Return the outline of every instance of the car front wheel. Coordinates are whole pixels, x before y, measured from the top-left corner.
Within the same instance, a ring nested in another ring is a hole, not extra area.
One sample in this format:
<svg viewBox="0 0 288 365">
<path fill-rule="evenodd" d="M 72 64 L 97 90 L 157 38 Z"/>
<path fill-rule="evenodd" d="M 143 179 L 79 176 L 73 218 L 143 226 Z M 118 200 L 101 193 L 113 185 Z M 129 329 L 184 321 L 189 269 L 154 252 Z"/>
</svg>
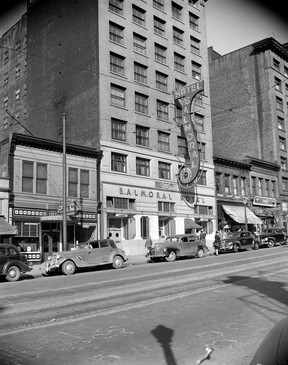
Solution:
<svg viewBox="0 0 288 365">
<path fill-rule="evenodd" d="M 236 243 L 233 247 L 233 251 L 236 253 L 239 252 L 239 247 Z"/>
<path fill-rule="evenodd" d="M 269 248 L 270 248 L 274 247 L 275 243 L 274 241 L 270 239 L 267 244 Z"/>
<path fill-rule="evenodd" d="M 20 277 L 21 273 L 20 274 L 20 269 L 16 266 L 10 266 L 8 270 L 5 277 L 7 281 L 11 282 L 16 281 L 18 281 Z"/>
<path fill-rule="evenodd" d="M 204 251 L 201 247 L 199 250 L 198 248 L 197 256 L 198 258 L 202 258 L 204 255 Z"/>
<path fill-rule="evenodd" d="M 71 260 L 67 261 L 63 263 L 61 268 L 63 273 L 63 274 L 68 275 L 73 275 L 75 273 L 76 269 L 76 268 L 75 264 L 71 261 L 69 261 Z"/>
<path fill-rule="evenodd" d="M 166 258 L 165 256 L 165 260 L 168 262 L 174 262 L 176 259 L 176 253 L 173 251 L 172 250 Z"/>
<path fill-rule="evenodd" d="M 116 255 L 113 259 L 113 263 L 112 264 L 113 268 L 118 269 L 122 268 L 123 266 L 123 262 L 124 262 L 122 258 L 123 257 L 117 256 Z"/>
</svg>

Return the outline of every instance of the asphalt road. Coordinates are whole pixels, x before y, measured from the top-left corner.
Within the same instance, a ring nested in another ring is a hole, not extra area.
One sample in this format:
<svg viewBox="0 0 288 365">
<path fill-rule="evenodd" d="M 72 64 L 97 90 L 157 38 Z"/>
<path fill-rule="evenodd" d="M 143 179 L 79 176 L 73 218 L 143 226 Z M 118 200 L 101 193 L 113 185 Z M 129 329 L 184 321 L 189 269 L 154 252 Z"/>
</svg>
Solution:
<svg viewBox="0 0 288 365">
<path fill-rule="evenodd" d="M 1 299 L 0 308 L 0 365 L 78 364 L 173 365 L 195 364 L 205 353 L 206 344 L 213 348 L 211 359 L 203 364 L 220 365 L 248 365 L 261 341 L 273 326 L 287 314 L 288 245 L 269 249 L 178 261 L 170 263 L 132 265 L 120 270 L 99 270 L 79 273 L 73 276 L 32 277 L 27 276 L 17 283 L 0 282 Z"/>
</svg>

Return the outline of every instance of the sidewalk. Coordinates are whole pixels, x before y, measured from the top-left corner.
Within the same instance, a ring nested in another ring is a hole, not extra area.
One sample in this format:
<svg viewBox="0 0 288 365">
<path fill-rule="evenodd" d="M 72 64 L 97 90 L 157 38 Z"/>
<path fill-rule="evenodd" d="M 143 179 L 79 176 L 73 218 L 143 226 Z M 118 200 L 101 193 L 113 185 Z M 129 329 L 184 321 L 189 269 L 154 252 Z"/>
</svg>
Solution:
<svg viewBox="0 0 288 365">
<path fill-rule="evenodd" d="M 133 256 L 128 256 L 128 261 L 126 261 L 124 265 L 126 266 L 130 266 L 134 265 L 147 263 L 147 258 L 143 255 L 131 255 Z M 45 271 L 44 266 L 45 268 L 45 263 L 40 263 L 42 264 L 33 264 L 33 267 L 31 271 L 27 273 L 26 274 L 30 275 L 36 278 L 37 277 L 45 276 Z"/>
</svg>

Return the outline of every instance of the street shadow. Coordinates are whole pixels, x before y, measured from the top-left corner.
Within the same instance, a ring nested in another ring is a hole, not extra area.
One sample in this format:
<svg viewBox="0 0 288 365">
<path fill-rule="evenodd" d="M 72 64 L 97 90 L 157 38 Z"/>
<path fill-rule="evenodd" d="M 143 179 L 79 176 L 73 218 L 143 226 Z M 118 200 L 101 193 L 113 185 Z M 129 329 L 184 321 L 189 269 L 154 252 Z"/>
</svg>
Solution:
<svg viewBox="0 0 288 365">
<path fill-rule="evenodd" d="M 174 355 L 171 348 L 172 339 L 174 331 L 175 330 L 173 330 L 162 325 L 158 325 L 156 328 L 151 331 L 152 335 L 155 337 L 158 342 L 162 347 L 167 365 L 177 365 Z"/>
<path fill-rule="evenodd" d="M 264 278 L 244 276 L 234 275 L 236 276 L 228 276 L 226 280 L 223 280 L 224 283 L 229 284 L 245 287 L 266 297 L 274 300 L 285 305 L 288 305 L 288 297 L 286 288 L 287 284 L 282 282 L 267 280 Z"/>
</svg>

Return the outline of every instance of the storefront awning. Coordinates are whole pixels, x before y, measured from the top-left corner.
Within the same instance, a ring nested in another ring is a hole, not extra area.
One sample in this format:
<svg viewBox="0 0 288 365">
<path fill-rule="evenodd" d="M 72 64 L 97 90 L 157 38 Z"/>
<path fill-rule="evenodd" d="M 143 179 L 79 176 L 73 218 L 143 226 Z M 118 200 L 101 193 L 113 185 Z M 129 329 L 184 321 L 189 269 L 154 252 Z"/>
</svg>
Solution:
<svg viewBox="0 0 288 365">
<path fill-rule="evenodd" d="M 186 218 L 184 222 L 184 225 L 185 229 L 201 229 L 202 227 L 196 223 L 191 219 L 190 218 Z"/>
<path fill-rule="evenodd" d="M 0 235 L 14 235 L 18 233 L 17 228 L 16 226 L 13 226 L 6 221 L 4 217 L 5 216 L 0 216 Z"/>
<path fill-rule="evenodd" d="M 223 208 L 226 213 L 235 221 L 242 224 L 245 224 L 245 217 L 244 206 L 236 206 L 226 205 L 222 205 Z M 261 224 L 261 220 L 248 208 L 246 207 L 247 224 Z"/>
</svg>

